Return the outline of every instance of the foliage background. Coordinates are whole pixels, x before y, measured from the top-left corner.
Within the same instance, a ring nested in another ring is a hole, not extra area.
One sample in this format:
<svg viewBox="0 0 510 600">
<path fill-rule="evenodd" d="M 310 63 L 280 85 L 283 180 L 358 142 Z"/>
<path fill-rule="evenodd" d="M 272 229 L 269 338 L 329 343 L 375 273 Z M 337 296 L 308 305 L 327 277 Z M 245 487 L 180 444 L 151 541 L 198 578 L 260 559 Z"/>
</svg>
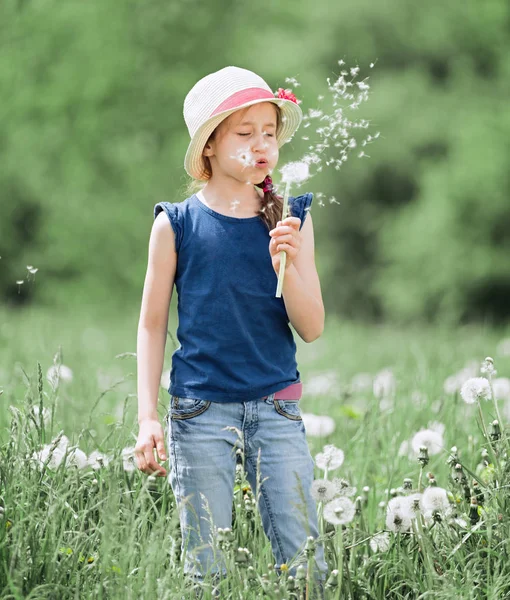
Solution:
<svg viewBox="0 0 510 600">
<path fill-rule="evenodd" d="M 316 230 L 316 258 L 328 315 L 367 321 L 463 323 L 474 320 L 498 323 L 508 320 L 510 217 L 508 159 L 510 152 L 510 114 L 508 104 L 510 65 L 510 8 L 506 0 L 431 2 L 424 5 L 398 0 L 384 2 L 303 0 L 284 5 L 267 0 L 249 4 L 243 0 L 179 1 L 97 0 L 77 2 L 3 0 L 0 6 L 0 156 L 0 295 L 2 303 L 17 306 L 33 304 L 63 309 L 67 307 L 118 310 L 140 303 L 154 203 L 162 200 L 181 201 L 188 178 L 182 165 L 189 138 L 182 114 L 184 96 L 199 78 L 230 63 L 260 72 L 272 88 L 289 87 L 284 78 L 293 76 L 302 84 L 295 90 L 304 111 L 317 106 L 317 95 L 328 94 L 326 78 L 337 79 L 342 58 L 348 67 L 360 66 L 359 80 L 369 76 L 370 97 L 356 116 L 371 120 L 370 133 L 381 132 L 381 137 L 366 150 L 370 158 L 358 159 L 354 153 L 341 170 L 327 169 L 291 193 L 321 192 L 341 203 L 311 206 Z M 301 157 L 307 148 L 299 133 L 281 150 L 280 165 Z M 39 268 L 34 280 L 25 279 L 27 264 Z"/>
</svg>

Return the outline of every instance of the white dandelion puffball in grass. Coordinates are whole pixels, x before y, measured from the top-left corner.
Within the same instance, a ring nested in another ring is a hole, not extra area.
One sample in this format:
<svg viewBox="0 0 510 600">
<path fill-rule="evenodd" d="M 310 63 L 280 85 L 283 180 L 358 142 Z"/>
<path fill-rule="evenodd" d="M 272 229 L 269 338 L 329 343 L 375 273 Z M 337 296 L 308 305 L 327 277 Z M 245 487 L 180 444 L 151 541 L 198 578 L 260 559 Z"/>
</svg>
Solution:
<svg viewBox="0 0 510 600">
<path fill-rule="evenodd" d="M 99 451 L 95 450 L 89 455 L 88 460 L 88 464 L 93 468 L 91 469 L 97 470 L 107 466 L 112 460 L 112 456 L 103 454 Z"/>
<path fill-rule="evenodd" d="M 355 513 L 355 505 L 348 497 L 338 497 L 324 505 L 323 516 L 325 520 L 334 525 L 341 525 L 349 523 L 353 520 Z"/>
<path fill-rule="evenodd" d="M 373 392 L 375 396 L 380 399 L 389 397 L 394 395 L 396 390 L 396 382 L 395 377 L 391 369 L 387 368 L 388 369 L 384 369 L 377 373 L 373 381 Z"/>
<path fill-rule="evenodd" d="M 87 456 L 85 452 L 78 448 L 73 448 L 68 454 L 66 458 L 66 466 L 69 467 L 74 466 L 80 469 L 85 469 L 88 465 L 88 460 Z"/>
<path fill-rule="evenodd" d="M 65 365 L 54 365 L 49 368 L 46 375 L 47 380 L 54 389 L 58 386 L 60 381 L 69 382 L 73 381 L 73 373 L 71 369 Z"/>
<path fill-rule="evenodd" d="M 308 163 L 301 161 L 294 162 L 288 163 L 281 168 L 280 171 L 282 175 L 282 182 L 289 183 L 301 183 L 307 180 L 310 176 Z"/>
<path fill-rule="evenodd" d="M 420 500 L 420 508 L 423 513 L 428 511 L 432 512 L 437 511 L 442 512 L 449 511 L 451 505 L 448 498 L 447 491 L 443 488 L 435 486 L 429 486 L 424 491 Z"/>
<path fill-rule="evenodd" d="M 333 478 L 332 482 L 336 489 L 336 493 L 341 496 L 351 497 L 356 494 L 357 488 L 350 485 L 346 479 L 342 478 Z"/>
<path fill-rule="evenodd" d="M 315 396 L 332 394 L 335 388 L 339 385 L 338 376 L 334 370 L 320 374 L 314 375 L 307 380 L 303 385 L 304 390 L 303 391 L 305 395 L 311 395 Z"/>
<path fill-rule="evenodd" d="M 467 363 L 461 370 L 447 378 L 443 385 L 444 392 L 448 394 L 453 394 L 460 391 L 463 384 L 470 378 L 477 376 L 479 369 L 478 361 L 472 360 Z"/>
<path fill-rule="evenodd" d="M 460 393 L 463 400 L 468 404 L 472 404 L 481 399 L 490 400 L 492 397 L 489 382 L 486 378 L 480 377 L 475 377 L 467 380 L 462 386 Z"/>
<path fill-rule="evenodd" d="M 39 468 L 42 470 L 45 463 L 47 462 L 47 467 L 50 469 L 57 469 L 61 464 L 65 454 L 66 453 L 57 447 L 52 451 L 50 453 L 51 444 L 47 444 L 39 451 L 33 452 L 31 459 L 38 463 Z"/>
<path fill-rule="evenodd" d="M 336 426 L 334 421 L 331 417 L 324 415 L 316 415 L 309 413 L 302 413 L 302 418 L 305 429 L 307 435 L 313 437 L 325 437 L 334 432 Z"/>
<path fill-rule="evenodd" d="M 443 449 L 444 446 L 443 435 L 431 429 L 423 429 L 416 433 L 411 440 L 411 447 L 416 456 L 418 456 L 420 452 L 420 447 L 423 446 L 427 447 L 429 455 L 434 455 L 440 453 Z"/>
<path fill-rule="evenodd" d="M 160 380 L 160 386 L 166 390 L 168 390 L 170 386 L 170 369 L 163 371 Z"/>
<path fill-rule="evenodd" d="M 43 408 L 42 414 L 43 420 L 43 422 L 45 426 L 49 425 L 51 418 L 51 412 L 48 408 L 44 407 Z M 37 423 L 39 424 L 40 418 L 40 406 L 38 405 L 33 405 L 32 408 L 33 415 Z M 29 422 L 33 425 L 32 421 Z"/>
<path fill-rule="evenodd" d="M 316 453 L 315 460 L 315 464 L 319 469 L 331 471 L 339 468 L 344 463 L 344 452 L 332 444 L 328 444 L 323 448 L 323 452 Z"/>
<path fill-rule="evenodd" d="M 318 502 L 328 502 L 333 499 L 336 493 L 336 488 L 334 484 L 330 481 L 325 479 L 317 479 L 312 482 L 311 490 L 311 494 L 314 499 Z"/>
<path fill-rule="evenodd" d="M 385 552 L 389 549 L 391 544 L 390 539 L 389 532 L 384 531 L 374 535 L 370 540 L 369 545 L 373 552 Z"/>
<path fill-rule="evenodd" d="M 123 462 L 123 467 L 126 472 L 132 472 L 137 468 L 135 462 L 134 452 L 135 448 L 134 447 L 126 447 L 122 449 L 121 454 Z"/>
<path fill-rule="evenodd" d="M 495 398 L 499 400 L 505 401 L 510 400 L 510 379 L 503 377 L 492 379 L 492 386 Z"/>
<path fill-rule="evenodd" d="M 414 516 L 414 512 L 411 510 L 409 500 L 405 497 L 397 496 L 389 500 L 386 509 L 386 528 L 391 531 L 397 533 L 402 533 L 408 531 L 411 527 Z"/>
</svg>

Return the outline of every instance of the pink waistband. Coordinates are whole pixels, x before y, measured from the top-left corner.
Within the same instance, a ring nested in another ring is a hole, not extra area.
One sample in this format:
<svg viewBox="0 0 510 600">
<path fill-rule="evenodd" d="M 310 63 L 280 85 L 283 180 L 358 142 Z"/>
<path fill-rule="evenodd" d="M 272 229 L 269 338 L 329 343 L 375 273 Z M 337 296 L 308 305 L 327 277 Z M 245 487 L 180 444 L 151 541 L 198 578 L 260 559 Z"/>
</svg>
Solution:
<svg viewBox="0 0 510 600">
<path fill-rule="evenodd" d="M 298 382 L 290 385 L 283 389 L 276 392 L 274 398 L 282 400 L 299 400 L 302 395 L 302 382 Z"/>
</svg>

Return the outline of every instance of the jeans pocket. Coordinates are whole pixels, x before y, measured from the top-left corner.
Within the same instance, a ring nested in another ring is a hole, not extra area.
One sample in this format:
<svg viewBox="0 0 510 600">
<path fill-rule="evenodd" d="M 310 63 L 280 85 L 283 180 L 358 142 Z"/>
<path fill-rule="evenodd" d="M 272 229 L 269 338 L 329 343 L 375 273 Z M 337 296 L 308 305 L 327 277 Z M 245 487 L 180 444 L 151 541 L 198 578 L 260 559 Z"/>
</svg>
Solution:
<svg viewBox="0 0 510 600">
<path fill-rule="evenodd" d="M 300 409 L 298 400 L 288 400 L 274 399 L 273 401 L 276 411 L 280 414 L 291 420 L 302 421 L 302 417 Z"/>
<path fill-rule="evenodd" d="M 169 415 L 171 419 L 176 419 L 180 420 L 193 418 L 201 414 L 207 410 L 211 404 L 212 401 L 189 398 L 185 398 L 171 395 Z"/>
</svg>

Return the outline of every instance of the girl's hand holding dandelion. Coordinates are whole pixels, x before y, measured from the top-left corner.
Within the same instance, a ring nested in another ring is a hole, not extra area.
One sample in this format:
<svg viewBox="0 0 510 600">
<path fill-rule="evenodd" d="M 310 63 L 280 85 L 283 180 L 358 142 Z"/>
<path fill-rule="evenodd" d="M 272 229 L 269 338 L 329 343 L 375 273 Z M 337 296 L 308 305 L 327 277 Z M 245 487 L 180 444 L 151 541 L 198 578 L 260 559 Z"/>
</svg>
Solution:
<svg viewBox="0 0 510 600">
<path fill-rule="evenodd" d="M 276 228 L 270 231 L 271 240 L 269 244 L 269 249 L 273 267 L 277 275 L 280 271 L 281 255 L 284 251 L 286 255 L 286 259 L 284 267 L 286 271 L 292 265 L 300 250 L 301 246 L 301 234 L 299 230 L 301 220 L 297 217 L 288 217 L 282 221 L 278 221 Z"/>
<path fill-rule="evenodd" d="M 164 442 L 164 434 L 162 426 L 158 419 L 150 419 L 148 418 L 141 421 L 137 441 L 134 452 L 137 468 L 148 475 L 164 476 L 168 475 L 166 469 L 158 463 L 154 455 L 155 448 L 158 456 L 161 461 L 166 461 L 166 454 Z"/>
</svg>

